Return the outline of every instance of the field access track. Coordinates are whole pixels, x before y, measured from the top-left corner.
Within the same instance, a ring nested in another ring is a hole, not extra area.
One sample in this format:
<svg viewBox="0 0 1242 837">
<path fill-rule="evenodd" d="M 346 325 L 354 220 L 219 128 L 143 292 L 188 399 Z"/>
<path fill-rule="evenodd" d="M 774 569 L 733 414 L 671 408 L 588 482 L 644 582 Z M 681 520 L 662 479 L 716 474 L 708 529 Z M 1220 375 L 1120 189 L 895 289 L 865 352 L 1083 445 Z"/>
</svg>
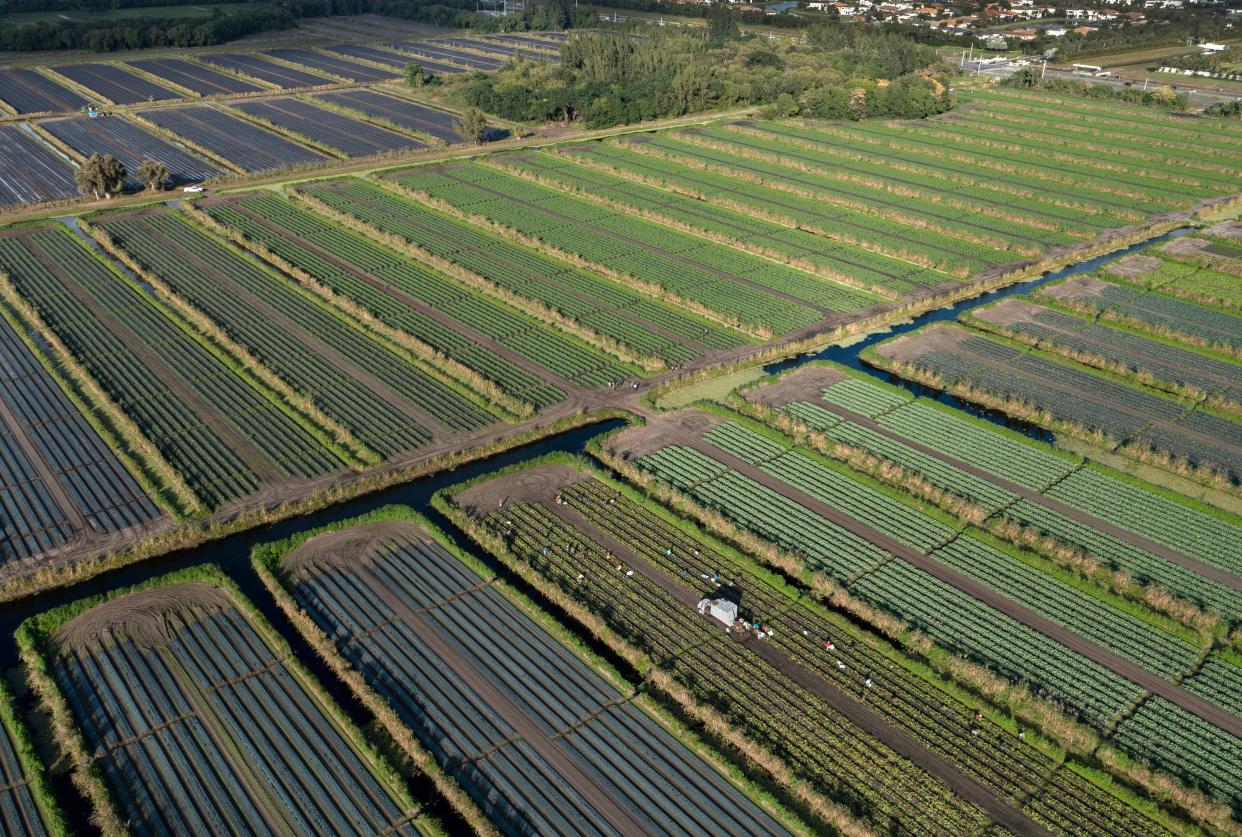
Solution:
<svg viewBox="0 0 1242 837">
<path fill-rule="evenodd" d="M 67 703 L 121 815 L 138 834 L 415 834 L 411 819 L 417 811 L 405 811 L 377 776 L 346 730 L 224 589 L 204 582 L 186 582 L 129 594 L 95 606 L 62 627 L 52 641 L 50 672 Z"/>
<path fill-rule="evenodd" d="M 776 824 L 645 714 L 542 630 L 540 626 L 413 524 L 394 520 L 321 535 L 300 546 L 283 561 L 284 574 L 296 600 L 503 833 L 643 834 L 668 830 L 733 835 L 779 834 Z"/>
<path fill-rule="evenodd" d="M 0 207 L 72 198 L 79 194 L 74 177 L 74 169 L 64 157 L 20 125 L 0 125 Z"/>
<path fill-rule="evenodd" d="M 182 107 L 154 109 L 142 112 L 143 117 L 224 159 L 246 172 L 264 172 L 292 166 L 323 162 L 332 159 L 323 154 L 293 142 L 243 119 L 208 106 L 199 105 Z"/>
<path fill-rule="evenodd" d="M 39 122 L 41 128 L 87 159 L 93 154 L 111 155 L 121 162 L 128 172 L 127 187 L 135 190 L 145 188 L 135 175 L 142 162 L 149 160 L 165 164 L 170 175 L 167 186 L 174 187 L 187 183 L 195 183 L 223 174 L 221 168 L 191 154 L 144 128 L 117 116 L 91 118 L 79 116 L 63 119 Z"/>
<path fill-rule="evenodd" d="M 87 104 L 87 100 L 79 93 L 54 82 L 45 76 L 33 70 L 17 68 L 0 72 L 0 100 L 12 107 L 18 114 L 76 111 Z"/>
</svg>

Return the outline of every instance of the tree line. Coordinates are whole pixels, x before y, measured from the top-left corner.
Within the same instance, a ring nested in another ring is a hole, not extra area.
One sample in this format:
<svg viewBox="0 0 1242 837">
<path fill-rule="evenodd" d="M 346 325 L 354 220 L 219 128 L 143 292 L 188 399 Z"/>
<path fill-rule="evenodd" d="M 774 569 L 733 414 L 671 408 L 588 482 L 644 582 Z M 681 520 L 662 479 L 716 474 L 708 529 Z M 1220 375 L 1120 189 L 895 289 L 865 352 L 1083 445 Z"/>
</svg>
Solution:
<svg viewBox="0 0 1242 837">
<path fill-rule="evenodd" d="M 465 103 L 510 119 L 523 122 L 580 121 L 592 129 L 714 110 L 758 105 L 775 115 L 851 119 L 874 117 L 921 118 L 945 111 L 952 105 L 946 86 L 936 77 L 941 65 L 934 49 L 897 35 L 854 27 L 824 26 L 807 30 L 803 39 L 775 41 L 741 36 L 727 7 L 715 6 L 705 29 L 652 30 L 642 40 L 604 33 L 577 33 L 563 44 L 560 65 L 518 59 L 499 72 L 450 82 Z"/>
</svg>

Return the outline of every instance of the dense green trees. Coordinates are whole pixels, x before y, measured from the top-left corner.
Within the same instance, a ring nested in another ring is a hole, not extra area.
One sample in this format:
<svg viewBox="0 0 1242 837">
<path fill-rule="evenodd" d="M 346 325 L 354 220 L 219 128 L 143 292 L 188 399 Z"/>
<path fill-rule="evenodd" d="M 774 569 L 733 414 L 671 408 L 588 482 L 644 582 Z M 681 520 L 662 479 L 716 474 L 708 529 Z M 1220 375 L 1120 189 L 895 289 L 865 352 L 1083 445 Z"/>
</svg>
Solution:
<svg viewBox="0 0 1242 837">
<path fill-rule="evenodd" d="M 107 198 L 123 190 L 127 174 L 125 166 L 110 155 L 93 154 L 75 173 L 75 181 L 81 194 L 91 194 L 97 199 L 101 197 Z"/>
<path fill-rule="evenodd" d="M 846 119 L 877 117 L 919 118 L 948 110 L 951 102 L 945 86 L 932 75 L 939 62 L 934 50 L 895 35 L 836 26 L 810 31 L 804 42 L 775 41 L 740 36 L 724 8 L 706 31 L 652 32 L 640 40 L 605 34 L 578 34 L 563 44 L 561 65 L 520 61 L 496 74 L 453 82 L 469 104 L 517 121 L 582 121 L 592 129 L 716 109 L 757 105 L 778 116 L 802 115 Z"/>
<path fill-rule="evenodd" d="M 1136 87 L 1116 88 L 1103 84 L 1050 78 L 1040 82 L 1041 69 L 1027 67 L 1001 82 L 1002 86 L 1026 88 L 1037 88 L 1097 99 L 1113 99 L 1131 103 L 1163 108 L 1175 111 L 1186 111 L 1190 107 L 1188 98 L 1183 94 L 1179 94 L 1166 85 L 1159 85 L 1146 90 Z"/>
</svg>

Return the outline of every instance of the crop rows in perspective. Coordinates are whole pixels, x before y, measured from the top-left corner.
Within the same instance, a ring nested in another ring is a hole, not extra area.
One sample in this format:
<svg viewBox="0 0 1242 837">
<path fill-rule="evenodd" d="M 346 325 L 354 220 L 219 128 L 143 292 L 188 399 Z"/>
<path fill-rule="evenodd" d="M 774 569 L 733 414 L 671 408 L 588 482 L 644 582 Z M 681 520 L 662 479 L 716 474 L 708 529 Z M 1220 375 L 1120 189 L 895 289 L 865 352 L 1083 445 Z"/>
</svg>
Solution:
<svg viewBox="0 0 1242 837">
<path fill-rule="evenodd" d="M 1202 652 L 1162 630 L 1157 623 L 1140 620 L 1072 585 L 1024 566 L 1013 553 L 992 547 L 969 532 L 948 531 L 942 542 L 919 542 L 936 529 L 934 519 L 859 481 L 844 469 L 787 448 L 751 431 L 725 423 L 702 437 L 700 445 L 669 444 L 636 460 L 638 466 L 763 539 L 797 555 L 865 601 L 920 628 L 942 646 L 982 662 L 1006 678 L 1030 686 L 1097 731 L 1107 734 L 1117 722 L 1125 730 L 1135 701 L 1144 692 L 1133 683 L 1004 613 L 1009 603 L 1017 603 L 1173 682 L 1195 671 Z M 1139 758 L 1161 757 L 1170 771 L 1234 804 L 1234 759 L 1218 766 L 1212 776 L 1192 756 L 1168 756 L 1160 743 L 1121 735 L 1115 742 Z M 994 591 L 999 598 L 984 602 L 871 544 L 871 533 L 890 538 Z M 1187 711 L 1174 707 L 1163 714 L 1175 731 L 1227 753 L 1235 742 L 1231 736 Z M 787 492 L 796 488 L 850 518 L 849 529 L 814 513 Z M 757 463 L 761 479 L 736 472 L 714 450 Z M 924 517 L 917 526 L 911 516 Z"/>
<path fill-rule="evenodd" d="M 1000 334 L 1088 365 L 1121 374 L 1137 383 L 1144 383 L 1175 394 L 1183 394 L 1242 411 L 1242 366 L 1195 350 L 1133 333 L 1106 323 L 1097 323 L 1083 317 L 1017 300 L 1008 300 L 998 305 L 973 310 L 967 320 L 969 325 Z"/>
<path fill-rule="evenodd" d="M 432 439 L 431 421 L 449 431 L 474 430 L 490 422 L 492 416 L 441 381 L 409 363 L 286 282 L 170 212 L 104 219 L 101 225 L 122 248 L 184 300 L 207 317 L 258 360 L 341 425 L 365 448 L 384 458 L 420 447 Z"/>
<path fill-rule="evenodd" d="M 1172 397 L 1145 387 L 1105 375 L 1097 370 L 956 326 L 936 326 L 883 343 L 867 355 L 868 361 L 901 374 L 919 377 L 973 401 L 993 402 L 1000 409 L 1075 433 L 1108 448 L 1131 452 L 1135 457 L 1162 456 L 1169 467 L 1177 468 L 1179 462 L 1226 486 L 1242 481 L 1242 424 L 1191 399 Z"/>
<path fill-rule="evenodd" d="M 1116 526 L 1135 536 L 1237 576 L 1242 570 L 1234 545 L 1242 535 L 1239 525 L 1164 496 L 1153 488 L 1133 483 L 1053 451 L 1049 445 L 1012 436 L 938 408 L 925 399 L 917 399 L 850 376 L 827 387 L 818 396 L 786 404 L 780 409 L 830 439 L 858 448 L 921 477 L 935 487 L 982 506 L 992 520 L 1004 517 L 1035 529 L 1142 583 L 1151 583 L 1232 620 L 1242 611 L 1242 596 L 1225 585 L 1203 577 L 1134 543 L 1102 531 L 1102 526 Z M 1041 494 L 1099 522 L 1092 525 L 1039 502 Z M 1005 486 L 1005 482 L 1026 490 L 1026 497 Z M 963 467 L 978 469 L 982 474 L 967 471 Z"/>
<path fill-rule="evenodd" d="M 270 171 L 291 166 L 322 162 L 330 158 L 319 152 L 301 145 L 238 117 L 205 105 L 190 105 L 144 111 L 142 115 L 156 125 L 189 139 L 194 143 L 246 172 Z"/>
<path fill-rule="evenodd" d="M 325 534 L 324 555 L 312 538 L 283 559 L 279 573 L 295 600 L 444 769 L 503 833 L 590 833 L 592 822 L 626 831 L 615 810 L 647 830 L 694 831 L 705 827 L 724 835 L 778 834 L 778 825 L 630 702 L 633 695 L 623 695 L 583 664 L 498 591 L 411 523 L 397 532 L 389 523 Z M 348 535 L 352 551 L 348 563 L 331 559 L 333 542 Z"/>
<path fill-rule="evenodd" d="M 62 627 L 49 643 L 49 670 L 86 744 L 91 764 L 76 764 L 78 770 L 99 770 L 120 818 L 138 833 L 204 834 L 220 830 L 253 833 L 417 833 L 395 792 L 380 779 L 352 736 L 302 679 L 225 590 L 203 582 L 186 582 L 124 596 L 97 606 Z"/>
<path fill-rule="evenodd" d="M 772 751 L 816 789 L 852 801 L 855 811 L 871 826 L 916 830 L 926 816 L 938 818 L 937 825 L 965 834 L 981 828 L 980 811 L 957 800 L 951 812 L 935 809 L 944 791 L 924 770 L 887 752 L 885 744 L 825 703 L 825 693 L 853 703 L 875 722 L 910 735 L 1009 805 L 1057 831 L 1080 827 L 1085 816 L 1100 833 L 1147 833 L 1157 827 L 1004 729 L 975 719 L 975 710 L 898 664 L 873 636 L 843 620 L 787 598 L 734 559 L 722 555 L 600 481 L 588 478 L 563 487 L 556 497 L 531 498 L 486 514 L 481 521 L 517 558 L 594 613 L 692 691 L 697 700 L 720 711 L 745 734 Z M 692 611 L 693 599 L 718 593 L 740 601 L 744 618 L 762 625 L 769 637 L 759 640 L 723 636 Z M 734 690 L 717 683 L 722 668 L 748 687 Z"/>
<path fill-rule="evenodd" d="M 246 496 L 268 480 L 315 478 L 345 465 L 306 427 L 243 377 L 139 286 L 106 265 L 64 229 L 42 228 L 0 239 L 0 263 L 16 289 L 112 402 L 128 415 L 200 502 L 212 508 Z"/>
<path fill-rule="evenodd" d="M 1172 243 L 1182 247 L 1188 241 L 1196 242 L 1196 249 L 1173 251 L 1168 244 L 1154 254 L 1158 259 L 1155 265 L 1148 264 L 1143 268 L 1120 276 L 1114 271 L 1107 271 L 1107 278 L 1116 283 L 1126 283 L 1154 290 L 1180 298 L 1237 311 L 1242 309 L 1242 255 L 1229 257 L 1216 254 L 1210 249 L 1230 242 L 1204 235 L 1183 240 L 1177 239 Z M 1198 247 L 1199 241 L 1207 246 Z"/>
<path fill-rule="evenodd" d="M 1040 288 L 1032 296 L 1039 301 L 1045 300 L 1147 332 L 1242 357 L 1242 315 L 1180 299 L 1155 289 L 1119 284 L 1108 274 L 1097 277 L 1073 277 L 1063 282 Z"/>
<path fill-rule="evenodd" d="M 384 127 L 365 122 L 293 97 L 285 97 L 241 102 L 233 106 L 239 111 L 270 123 L 338 151 L 347 157 L 362 156 L 384 152 L 426 147 L 426 143 Z"/>
<path fill-rule="evenodd" d="M 71 165 L 63 156 L 41 142 L 29 132 L 16 125 L 0 125 L 0 207 L 70 198 L 78 194 Z"/>
<path fill-rule="evenodd" d="M 302 208 L 287 204 L 286 209 L 256 225 L 260 214 L 233 213 L 231 220 L 244 224 L 259 240 L 341 296 L 358 305 L 398 331 L 424 343 L 445 356 L 479 373 L 512 397 L 541 408 L 564 398 L 562 386 L 601 387 L 634 375 L 634 370 L 606 353 L 554 330 L 502 301 L 485 296 L 467 284 L 382 245 L 378 245 Z M 293 249 L 283 248 L 273 239 L 272 231 L 292 233 Z M 551 376 L 552 381 L 542 381 L 533 369 Z"/>
<path fill-rule="evenodd" d="M 309 187 L 306 191 L 335 210 L 341 211 L 385 233 L 397 235 L 435 257 L 446 259 L 499 288 L 537 302 L 641 356 L 654 356 L 670 366 L 697 358 L 707 349 L 731 349 L 743 344 L 743 337 L 711 320 L 688 313 L 634 289 L 558 259 L 440 211 L 422 205 L 374 185 L 356 181 L 343 181 L 329 185 Z"/>
<path fill-rule="evenodd" d="M 217 71 L 207 66 L 182 59 L 167 58 L 162 59 L 137 60 L 126 62 L 130 66 L 164 79 L 203 96 L 254 93 L 260 92 L 264 89 L 235 75 Z"/>
<path fill-rule="evenodd" d="M 107 101 L 120 105 L 182 98 L 181 94 L 169 89 L 127 70 L 123 65 L 103 63 L 81 63 L 55 66 L 51 68 L 56 73 L 100 95 Z"/>
<path fill-rule="evenodd" d="M 128 172 L 127 187 L 133 189 L 146 188 L 135 176 L 144 160 L 158 161 L 166 166 L 169 172 L 168 187 L 174 187 L 186 183 L 197 182 L 222 174 L 220 167 L 183 150 L 172 143 L 125 119 L 118 117 L 92 119 L 82 116 L 58 120 L 46 120 L 38 125 L 86 159 L 95 153 L 111 155 L 121 162 Z"/>
<path fill-rule="evenodd" d="M 4 450 L 0 500 L 3 521 L 0 563 L 27 559 L 64 544 L 76 534 L 116 532 L 155 519 L 161 512 L 32 354 L 8 321 L 0 318 L 0 446 Z"/>
</svg>

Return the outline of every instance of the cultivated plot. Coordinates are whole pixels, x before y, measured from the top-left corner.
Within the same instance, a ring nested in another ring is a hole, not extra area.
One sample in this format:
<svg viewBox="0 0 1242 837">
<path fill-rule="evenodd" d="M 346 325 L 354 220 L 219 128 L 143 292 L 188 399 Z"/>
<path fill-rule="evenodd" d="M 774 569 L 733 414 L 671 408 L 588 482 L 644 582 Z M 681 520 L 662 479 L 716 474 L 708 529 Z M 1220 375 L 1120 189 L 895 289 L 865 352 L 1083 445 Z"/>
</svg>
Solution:
<svg viewBox="0 0 1242 837">
<path fill-rule="evenodd" d="M 458 117 L 454 114 L 402 99 L 368 90 L 352 90 L 313 95 L 313 98 L 351 109 L 450 144 L 460 142 L 462 138 L 455 127 Z"/>
<path fill-rule="evenodd" d="M 415 833 L 413 803 L 379 777 L 374 756 L 359 749 L 357 731 L 292 662 L 270 629 L 228 589 L 193 579 L 123 595 L 90 609 L 61 625 L 43 649 L 63 707 L 89 747 L 77 769 L 98 771 L 111 796 L 93 800 L 114 818 L 141 833 L 205 834 L 213 831 L 319 834 Z"/>
<path fill-rule="evenodd" d="M 247 351 L 344 429 L 347 441 L 375 461 L 423 447 L 435 435 L 480 428 L 493 417 L 425 371 L 410 365 L 403 357 L 371 340 L 362 330 L 342 320 L 306 294 L 170 212 L 111 217 L 100 223 L 118 245 Z"/>
<path fill-rule="evenodd" d="M 306 49 L 279 49 L 267 51 L 263 54 L 340 77 L 352 82 L 379 82 L 396 78 L 398 74 L 394 71 L 381 69 Z"/>
<path fill-rule="evenodd" d="M 1022 831 L 1036 821 L 1059 830 L 1088 818 L 1120 834 L 1142 834 L 1156 826 L 1003 728 L 974 717 L 972 709 L 896 663 L 868 633 L 829 612 L 793 601 L 740 560 L 722 553 L 637 501 L 616 484 L 565 465 L 545 465 L 476 485 L 453 497 L 455 503 L 505 546 L 504 559 L 521 562 L 592 612 L 691 690 L 697 700 L 725 711 L 742 733 L 773 752 L 814 789 L 848 800 L 857 816 L 878 827 L 916 829 L 926 817 L 963 835 L 981 829 L 990 820 Z M 718 623 L 695 612 L 703 597 L 724 597 L 739 605 L 740 622 L 723 635 Z M 751 685 L 745 690 L 719 689 L 714 686 L 722 667 Z M 1038 790 L 1032 785 L 1034 775 L 1050 777 Z M 505 508 L 495 509 L 496 498 L 505 498 Z"/>
<path fill-rule="evenodd" d="M 520 56 L 532 60 L 543 60 L 559 63 L 559 54 L 543 50 L 480 39 L 455 37 L 439 39 L 433 42 L 466 51 L 480 52 L 484 54 L 499 55 L 509 58 Z"/>
<path fill-rule="evenodd" d="M 96 383 L 152 444 L 165 464 L 153 463 L 163 478 L 183 482 L 182 506 L 214 508 L 252 493 L 265 483 L 312 479 L 346 466 L 342 458 L 325 447 L 325 441 L 263 390 L 230 367 L 223 356 L 209 348 L 146 291 L 106 265 L 66 231 L 56 228 L 37 228 L 1 239 L 4 249 L 2 267 L 17 290 Z"/>
<path fill-rule="evenodd" d="M 45 76 L 33 70 L 23 69 L 14 69 L 0 72 L 0 99 L 20 114 L 71 111 L 82 107 L 88 103 L 80 94 L 52 81 Z"/>
<path fill-rule="evenodd" d="M 264 89 L 234 75 L 218 72 L 195 62 L 178 59 L 152 59 L 125 62 L 130 66 L 167 80 L 202 96 L 239 94 L 258 92 Z"/>
<path fill-rule="evenodd" d="M 63 156 L 52 149 L 22 125 L 0 125 L 0 206 L 11 206 L 29 203 L 72 198 L 78 194 L 72 165 Z"/>
<path fill-rule="evenodd" d="M 974 333 L 956 326 L 936 326 L 881 344 L 866 356 L 870 362 L 1005 411 L 1134 455 L 1212 477 L 1226 485 L 1242 481 L 1242 424 L 1183 397 L 1174 397 L 1137 384 L 1116 380 L 1082 365 Z"/>
<path fill-rule="evenodd" d="M 200 60 L 285 89 L 312 87 L 332 84 L 333 80 L 326 77 L 305 72 L 266 60 L 259 56 L 244 53 L 206 54 Z"/>
<path fill-rule="evenodd" d="M 350 58 L 355 58 L 379 64 L 399 70 L 403 70 L 411 62 L 408 56 L 403 56 L 398 53 L 368 45 L 352 44 L 325 47 L 323 51 Z"/>
<path fill-rule="evenodd" d="M 1135 700 L 1146 695 L 1164 705 L 1170 727 L 1191 732 L 1228 753 L 1238 721 L 1232 712 L 1175 684 L 1198 667 L 1201 651 L 1150 622 L 1136 618 L 1076 587 L 1039 573 L 1011 553 L 969 533 L 953 537 L 955 529 L 868 485 L 848 470 L 761 433 L 703 414 L 682 414 L 608 440 L 608 449 L 764 540 L 800 556 L 813 569 L 826 573 L 863 601 L 920 628 L 941 645 L 979 661 L 1011 681 L 1031 684 L 1103 735 L 1128 716 Z M 1116 743 L 1135 757 L 1149 759 L 1165 749 L 1162 743 L 1130 738 Z M 1224 802 L 1236 804 L 1237 771 L 1223 767 L 1215 791 Z M 1200 777 L 1187 768 L 1178 774 L 1198 786 Z"/>
<path fill-rule="evenodd" d="M 464 68 L 477 69 L 487 71 L 499 69 L 506 63 L 503 59 L 479 55 L 441 45 L 440 41 L 432 42 L 413 41 L 393 43 L 392 47 L 420 57 L 449 62 L 457 72 Z M 432 65 L 424 64 L 429 69 L 433 69 Z M 444 68 L 435 71 L 444 72 Z"/>
<path fill-rule="evenodd" d="M 5 450 L 3 483 L 0 487 L 0 505 L 4 510 L 0 563 L 35 558 L 74 539 L 89 541 L 151 521 L 161 512 L 86 420 L 8 322 L 0 318 L 0 444 Z M 17 252 L 6 239 L 0 239 L 6 273 L 10 256 Z"/>
<path fill-rule="evenodd" d="M 135 175 L 142 162 L 149 160 L 164 164 L 170 173 L 169 186 L 200 181 L 223 174 L 222 169 L 185 151 L 168 141 L 120 117 L 113 116 L 104 118 L 75 117 L 41 122 L 39 126 L 86 159 L 93 154 L 112 155 L 125 166 L 129 175 L 127 186 L 133 189 L 144 188 Z"/>
<path fill-rule="evenodd" d="M 235 103 L 233 107 L 248 115 L 267 122 L 340 152 L 346 156 L 365 156 L 384 152 L 428 147 L 426 143 L 375 124 L 355 119 L 337 112 L 295 98 L 279 98 Z"/>
<path fill-rule="evenodd" d="M 127 71 L 120 64 L 87 63 L 83 64 L 61 65 L 50 68 L 56 72 L 116 104 L 133 104 L 141 102 L 170 100 L 184 98 L 181 94 Z"/>
<path fill-rule="evenodd" d="M 326 161 L 330 158 L 320 152 L 303 146 L 245 120 L 207 106 L 187 106 L 144 111 L 143 117 L 224 159 L 246 172 L 269 171 L 282 168 Z"/>
<path fill-rule="evenodd" d="M 711 829 L 714 834 L 778 834 L 780 827 L 616 690 L 547 635 L 540 627 L 411 521 L 386 521 L 319 535 L 294 549 L 276 568 L 295 599 L 414 734 L 502 832 L 595 833 L 598 824 L 619 832 Z"/>
</svg>

